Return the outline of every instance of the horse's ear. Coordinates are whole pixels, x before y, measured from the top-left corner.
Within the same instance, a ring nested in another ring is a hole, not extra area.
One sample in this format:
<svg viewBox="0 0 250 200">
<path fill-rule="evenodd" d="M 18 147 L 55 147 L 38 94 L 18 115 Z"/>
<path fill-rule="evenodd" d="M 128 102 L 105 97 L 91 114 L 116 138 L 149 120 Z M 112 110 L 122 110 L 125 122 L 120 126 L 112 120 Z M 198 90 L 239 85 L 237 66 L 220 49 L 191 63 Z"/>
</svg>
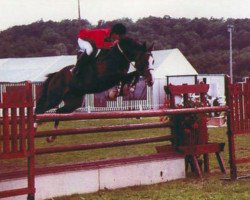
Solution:
<svg viewBox="0 0 250 200">
<path fill-rule="evenodd" d="M 142 45 L 145 50 L 147 50 L 147 45 L 145 41 Z"/>
<path fill-rule="evenodd" d="M 151 51 L 154 49 L 154 43 L 152 43 L 152 45 L 146 50 Z"/>
</svg>

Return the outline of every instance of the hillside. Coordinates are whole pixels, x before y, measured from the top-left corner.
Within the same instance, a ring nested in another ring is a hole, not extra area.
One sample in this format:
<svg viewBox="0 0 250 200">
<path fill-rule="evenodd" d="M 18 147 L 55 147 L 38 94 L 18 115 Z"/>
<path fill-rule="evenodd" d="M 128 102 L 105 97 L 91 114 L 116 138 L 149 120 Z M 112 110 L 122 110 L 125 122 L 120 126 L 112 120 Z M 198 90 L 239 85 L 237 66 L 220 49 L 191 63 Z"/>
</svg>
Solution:
<svg viewBox="0 0 250 200">
<path fill-rule="evenodd" d="M 179 48 L 199 73 L 227 73 L 229 62 L 229 35 L 227 28 L 227 24 L 232 24 L 236 27 L 233 33 L 233 50 L 234 72 L 236 78 L 250 75 L 250 19 L 215 19 L 197 18 L 193 19 L 181 18 L 177 19 L 166 16 L 162 18 L 152 17 L 143 18 L 135 22 L 126 18 L 107 22 L 103 21 L 99 21 L 97 28 L 103 27 L 109 27 L 118 21 L 124 23 L 128 29 L 128 35 L 140 41 L 146 41 L 149 43 L 154 43 L 156 50 L 162 49 Z M 0 32 L 0 58 L 15 57 L 30 57 L 43 56 L 66 55 L 76 54 L 77 42 L 77 34 L 80 28 L 96 28 L 85 20 L 82 20 L 80 24 L 77 20 L 64 20 L 60 22 L 47 21 L 49 22 L 40 21 L 27 25 L 19 26 L 15 26 L 4 31 Z"/>
</svg>

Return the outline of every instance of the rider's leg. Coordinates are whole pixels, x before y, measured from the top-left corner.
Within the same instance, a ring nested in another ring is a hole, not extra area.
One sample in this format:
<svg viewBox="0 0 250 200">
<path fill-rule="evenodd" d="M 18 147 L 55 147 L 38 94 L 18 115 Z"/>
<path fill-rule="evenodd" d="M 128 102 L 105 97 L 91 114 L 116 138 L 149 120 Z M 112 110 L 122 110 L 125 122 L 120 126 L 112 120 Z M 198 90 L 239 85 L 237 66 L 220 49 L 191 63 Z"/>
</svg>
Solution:
<svg viewBox="0 0 250 200">
<path fill-rule="evenodd" d="M 70 83 L 70 87 L 71 87 L 80 92 L 82 88 L 82 84 L 84 77 L 85 75 L 86 77 L 86 72 L 85 72 L 88 67 L 88 63 L 91 62 L 93 56 L 92 54 L 94 50 L 94 48 L 90 43 L 90 42 L 83 40 L 79 38 L 78 40 L 78 44 L 80 48 L 80 52 L 77 56 L 77 60 L 74 71 L 73 72 L 73 77 Z"/>
<path fill-rule="evenodd" d="M 78 38 L 78 44 L 81 52 L 85 52 L 87 55 L 91 55 L 91 54 L 93 51 L 94 50 L 92 44 L 91 46 L 90 42 L 87 41 L 80 38 Z"/>
<path fill-rule="evenodd" d="M 85 69 L 84 68 L 84 64 L 85 65 L 90 61 L 91 57 L 91 55 L 93 51 L 94 50 L 92 45 L 88 41 L 84 40 L 83 40 L 79 38 L 78 40 L 78 44 L 80 48 L 79 52 L 77 56 L 77 60 L 75 73 L 77 74 L 81 74 L 81 70 Z"/>
</svg>

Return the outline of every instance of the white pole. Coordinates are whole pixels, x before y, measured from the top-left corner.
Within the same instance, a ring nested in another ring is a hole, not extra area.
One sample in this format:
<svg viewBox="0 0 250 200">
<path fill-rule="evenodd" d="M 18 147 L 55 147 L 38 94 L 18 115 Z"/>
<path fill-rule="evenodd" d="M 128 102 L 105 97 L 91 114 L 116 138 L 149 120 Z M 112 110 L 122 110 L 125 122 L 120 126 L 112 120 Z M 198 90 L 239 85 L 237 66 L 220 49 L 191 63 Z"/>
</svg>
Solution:
<svg viewBox="0 0 250 200">
<path fill-rule="evenodd" d="M 228 63 L 230 63 L 229 68 L 230 66 L 230 73 L 231 83 L 233 83 L 233 67 L 232 54 L 233 50 L 232 52 L 232 33 L 234 26 L 232 25 L 228 25 L 228 31 L 230 35 L 230 40 L 229 38 L 230 42 L 229 40 L 230 44 L 230 48 L 229 52 L 230 50 L 229 54 L 230 52 L 229 58 L 230 62 Z"/>
<path fill-rule="evenodd" d="M 80 6 L 80 0 L 78 0 L 78 17 L 79 23 L 81 19 Z"/>
</svg>

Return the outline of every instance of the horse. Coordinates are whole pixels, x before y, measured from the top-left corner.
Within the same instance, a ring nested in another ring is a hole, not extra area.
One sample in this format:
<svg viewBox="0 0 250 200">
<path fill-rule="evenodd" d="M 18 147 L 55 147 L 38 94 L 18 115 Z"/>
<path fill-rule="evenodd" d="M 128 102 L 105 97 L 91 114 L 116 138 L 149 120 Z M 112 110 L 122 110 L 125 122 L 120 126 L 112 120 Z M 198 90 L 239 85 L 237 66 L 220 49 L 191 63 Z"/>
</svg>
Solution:
<svg viewBox="0 0 250 200">
<path fill-rule="evenodd" d="M 120 92 L 122 96 L 123 86 L 126 84 L 135 85 L 138 81 L 140 76 L 143 76 L 148 86 L 153 86 L 153 80 L 151 72 L 150 72 L 153 59 L 151 51 L 152 51 L 153 45 L 151 45 L 148 49 L 146 43 L 141 44 L 130 38 L 126 37 L 121 39 L 116 45 L 109 50 L 101 51 L 101 53 L 84 66 L 79 66 L 84 70 L 81 70 L 80 79 L 75 77 L 78 75 L 74 72 L 75 66 L 73 65 L 67 66 L 57 72 L 48 75 L 42 87 L 41 95 L 39 97 L 36 105 L 35 114 L 42 114 L 49 110 L 58 106 L 63 100 L 64 104 L 63 107 L 57 108 L 55 113 L 68 113 L 72 112 L 81 106 L 83 97 L 86 94 L 98 93 L 109 89 L 120 84 L 121 86 Z M 135 70 L 135 71 L 128 74 L 129 66 L 133 61 Z M 57 127 L 59 122 L 55 122 L 55 128 Z"/>
<path fill-rule="evenodd" d="M 80 75 L 75 72 L 75 65 L 66 66 L 59 71 L 54 73 L 48 74 L 42 88 L 41 94 L 37 101 L 35 112 L 35 114 L 42 114 L 49 110 L 58 106 L 63 100 L 64 106 L 56 109 L 56 113 L 68 113 L 72 112 L 81 106 L 83 97 L 86 94 L 98 93 L 109 89 L 115 86 L 119 85 L 120 91 L 119 95 L 123 95 L 123 88 L 125 84 L 129 84 L 132 88 L 138 81 L 140 76 L 143 76 L 148 86 L 153 86 L 153 79 L 150 71 L 153 61 L 152 52 L 153 44 L 148 49 L 146 43 L 141 44 L 130 38 L 123 38 L 111 49 L 102 51 L 93 59 L 87 64 L 84 62 L 79 61 L 78 64 L 84 63 L 86 66 L 80 66 Z M 129 67 L 132 62 L 136 71 L 128 73 Z M 55 121 L 55 127 L 56 129 L 60 121 Z"/>
</svg>

